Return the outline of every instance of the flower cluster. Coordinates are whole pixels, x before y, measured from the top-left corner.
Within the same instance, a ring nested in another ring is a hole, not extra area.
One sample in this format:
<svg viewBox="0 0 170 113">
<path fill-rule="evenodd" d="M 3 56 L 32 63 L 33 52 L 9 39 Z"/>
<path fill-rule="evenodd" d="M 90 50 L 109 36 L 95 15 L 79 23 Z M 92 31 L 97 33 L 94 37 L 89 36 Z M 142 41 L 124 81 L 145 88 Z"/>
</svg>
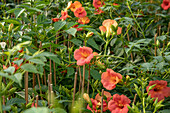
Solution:
<svg viewBox="0 0 170 113">
<path fill-rule="evenodd" d="M 167 87 L 167 81 L 162 80 L 158 81 L 160 80 L 154 80 L 156 81 L 151 81 L 149 82 L 149 86 L 147 86 L 147 89 L 146 87 L 149 96 L 150 94 L 151 96 L 151 98 L 155 98 L 154 101 L 157 97 L 159 102 L 160 101 L 164 99 L 166 99 L 164 98 L 170 96 L 170 87 Z M 153 84 L 157 84 L 153 87 L 155 88 L 153 88 L 149 91 L 148 91 L 150 86 L 155 85 Z"/>
<path fill-rule="evenodd" d="M 115 95 L 111 96 L 111 94 L 109 92 L 105 91 L 104 90 L 104 95 L 102 95 L 106 98 L 103 99 L 103 112 L 107 111 L 108 110 L 112 111 L 110 112 L 113 113 L 127 113 L 128 111 L 128 107 L 126 106 L 130 106 L 129 104 L 131 103 L 130 99 L 124 95 L 113 94 Z M 87 105 L 87 109 L 91 110 L 92 113 L 100 113 L 101 111 L 101 104 L 102 98 L 99 94 L 99 92 L 95 97 L 95 99 L 91 98 L 89 98 L 88 94 L 84 94 L 83 96 L 85 100 L 90 104 Z"/>
<path fill-rule="evenodd" d="M 100 7 L 103 7 L 101 6 L 105 5 L 104 0 L 93 0 L 93 5 L 95 8 L 95 12 L 96 10 L 95 14 L 100 14 L 105 12 L 103 11 L 102 11 Z"/>
<path fill-rule="evenodd" d="M 102 35 L 104 35 L 106 32 L 106 37 L 109 37 L 111 34 L 117 34 L 117 35 L 121 34 L 122 30 L 122 28 L 117 26 L 119 25 L 118 24 L 115 20 L 107 19 L 103 21 L 102 26 L 99 27 L 100 30 Z M 115 30 L 117 30 L 117 32 L 115 33 L 115 31 L 113 31 L 112 26 L 116 29 Z"/>
</svg>

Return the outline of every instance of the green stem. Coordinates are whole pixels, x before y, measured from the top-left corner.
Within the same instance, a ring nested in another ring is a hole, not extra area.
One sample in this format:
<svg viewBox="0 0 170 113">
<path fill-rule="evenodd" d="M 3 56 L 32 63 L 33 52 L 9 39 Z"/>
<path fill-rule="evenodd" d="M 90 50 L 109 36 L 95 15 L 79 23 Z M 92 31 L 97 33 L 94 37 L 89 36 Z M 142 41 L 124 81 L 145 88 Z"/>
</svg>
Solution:
<svg viewBox="0 0 170 113">
<path fill-rule="evenodd" d="M 107 40 L 105 45 L 104 56 L 106 55 L 107 47 L 109 43 L 109 41 Z"/>
<path fill-rule="evenodd" d="M 0 113 L 2 113 L 2 95 L 0 95 Z M 0 93 L 2 90 L 2 86 L 1 88 L 2 82 L 2 76 L 0 76 Z"/>
<path fill-rule="evenodd" d="M 143 30 L 142 29 L 134 16 L 132 11 L 128 2 L 128 0 L 127 1 L 127 7 L 128 7 L 133 18 L 140 30 L 142 35 L 143 35 L 144 39 L 145 37 L 145 35 Z"/>
</svg>

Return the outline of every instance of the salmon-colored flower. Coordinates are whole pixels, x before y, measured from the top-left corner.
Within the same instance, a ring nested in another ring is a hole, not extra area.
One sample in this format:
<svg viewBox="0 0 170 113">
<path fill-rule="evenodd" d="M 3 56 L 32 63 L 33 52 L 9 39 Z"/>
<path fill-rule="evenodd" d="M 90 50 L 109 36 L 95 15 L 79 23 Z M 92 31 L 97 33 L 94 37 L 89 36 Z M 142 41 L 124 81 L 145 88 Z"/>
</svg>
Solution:
<svg viewBox="0 0 170 113">
<path fill-rule="evenodd" d="M 73 13 L 77 8 L 82 7 L 82 4 L 78 1 L 74 1 L 76 2 L 72 3 L 70 8 Z"/>
<path fill-rule="evenodd" d="M 111 94 L 109 92 L 105 91 L 104 92 L 104 97 L 105 95 L 107 99 L 107 103 L 110 99 L 111 97 Z M 101 98 L 102 98 L 99 94 L 99 92 L 95 97 L 96 100 L 100 102 L 101 102 Z"/>
<path fill-rule="evenodd" d="M 92 113 L 100 113 L 101 112 L 100 108 L 101 110 L 101 102 L 100 102 L 96 100 L 91 98 L 92 106 L 92 107 L 91 109 L 88 103 L 87 108 L 87 109 L 91 110 Z M 103 102 L 103 110 L 104 112 L 108 109 L 107 104 L 104 100 Z M 92 108 L 93 108 L 93 109 L 92 110 Z"/>
<path fill-rule="evenodd" d="M 118 27 L 117 31 L 117 35 L 120 35 L 122 32 L 122 28 L 120 27 Z"/>
<path fill-rule="evenodd" d="M 166 99 L 164 98 L 170 96 L 170 87 L 167 87 L 167 81 L 162 80 L 158 81 L 160 80 L 154 80 L 156 81 L 151 81 L 149 82 L 149 86 L 147 86 L 147 89 L 146 87 L 149 96 L 150 94 L 151 96 L 151 98 L 156 98 L 154 99 L 158 98 L 158 102 L 159 101 L 163 99 Z M 157 86 L 153 86 L 155 87 L 153 88 L 148 92 L 150 86 L 154 85 L 155 83 L 156 85 Z"/>
<path fill-rule="evenodd" d="M 95 15 L 100 14 L 105 12 L 99 8 L 97 9 L 95 9 L 95 13 L 93 14 L 97 14 Z"/>
<path fill-rule="evenodd" d="M 105 0 L 100 1 L 102 0 L 93 0 L 93 6 L 98 9 L 98 8 L 103 6 L 105 4 L 104 1 Z"/>
<path fill-rule="evenodd" d="M 87 17 L 82 17 L 84 18 L 79 18 L 78 21 L 78 23 L 82 24 L 86 24 L 90 22 L 90 19 Z"/>
<path fill-rule="evenodd" d="M 53 23 L 54 22 L 57 22 L 61 19 L 59 18 L 52 18 Z"/>
<path fill-rule="evenodd" d="M 102 36 L 106 31 L 106 28 L 104 26 L 100 26 L 99 28 L 101 32 Z"/>
<path fill-rule="evenodd" d="M 77 8 L 74 12 L 74 15 L 79 18 L 82 18 L 86 16 L 87 14 L 84 8 L 85 7 L 81 7 Z"/>
<path fill-rule="evenodd" d="M 82 31 L 84 29 L 82 28 L 77 28 L 78 26 L 79 25 L 75 25 L 72 27 L 77 29 L 77 32 L 78 31 Z"/>
<path fill-rule="evenodd" d="M 120 4 L 114 3 L 113 2 L 113 6 L 118 6 Z"/>
<path fill-rule="evenodd" d="M 74 57 L 77 61 L 77 65 L 83 66 L 81 65 L 89 64 L 94 55 L 93 54 L 93 50 L 89 47 L 82 46 L 84 47 L 80 47 L 80 48 L 75 50 L 74 55 Z"/>
<path fill-rule="evenodd" d="M 170 7 L 170 0 L 163 0 L 163 4 L 162 2 L 161 6 L 164 10 L 168 10 Z"/>
<path fill-rule="evenodd" d="M 111 112 L 112 113 L 127 113 L 128 112 L 128 108 L 127 105 L 128 107 L 131 102 L 129 98 L 124 95 L 120 95 L 116 94 L 114 95 L 113 96 L 113 100 L 110 100 L 108 104 L 108 108 Z"/>
<path fill-rule="evenodd" d="M 67 20 L 65 19 L 71 17 L 69 16 L 67 11 L 63 11 L 62 9 L 61 13 L 62 17 L 61 15 L 60 19 Z"/>
<path fill-rule="evenodd" d="M 117 83 L 120 82 L 121 78 L 122 80 L 122 75 L 119 73 L 114 72 L 112 69 L 107 69 L 107 71 L 102 73 L 101 80 L 102 85 L 103 83 L 103 88 L 104 86 L 107 90 L 111 90 L 115 88 Z"/>
</svg>

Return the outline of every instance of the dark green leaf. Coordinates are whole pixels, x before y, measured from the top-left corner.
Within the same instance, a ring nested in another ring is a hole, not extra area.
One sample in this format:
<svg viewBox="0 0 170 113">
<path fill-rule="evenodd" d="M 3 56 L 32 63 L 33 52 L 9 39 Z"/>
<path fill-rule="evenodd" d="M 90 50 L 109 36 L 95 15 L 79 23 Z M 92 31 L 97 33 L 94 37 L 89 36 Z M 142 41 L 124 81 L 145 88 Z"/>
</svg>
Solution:
<svg viewBox="0 0 170 113">
<path fill-rule="evenodd" d="M 58 31 L 63 28 L 66 24 L 66 21 L 58 21 L 60 22 L 55 22 L 54 25 L 55 30 Z"/>
<path fill-rule="evenodd" d="M 64 30 L 69 34 L 70 34 L 75 37 L 75 35 L 77 31 L 77 29 L 75 28 L 71 28 L 67 30 Z"/>
</svg>

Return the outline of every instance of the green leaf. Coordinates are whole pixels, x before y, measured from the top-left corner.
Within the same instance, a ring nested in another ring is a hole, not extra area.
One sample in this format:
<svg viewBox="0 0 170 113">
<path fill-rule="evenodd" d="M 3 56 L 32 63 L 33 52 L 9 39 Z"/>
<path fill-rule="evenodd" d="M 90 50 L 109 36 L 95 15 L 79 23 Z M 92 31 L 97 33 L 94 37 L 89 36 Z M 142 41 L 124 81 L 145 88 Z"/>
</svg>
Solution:
<svg viewBox="0 0 170 113">
<path fill-rule="evenodd" d="M 13 74 L 15 71 L 15 67 L 11 66 L 6 69 L 4 71 L 8 73 Z"/>
<path fill-rule="evenodd" d="M 101 74 L 96 70 L 90 70 L 90 73 L 93 78 L 97 80 L 101 80 Z"/>
<path fill-rule="evenodd" d="M 15 82 L 20 84 L 19 78 L 21 77 L 17 78 L 16 77 L 12 75 L 10 76 L 6 73 L 0 72 L 0 76 L 5 77 L 14 81 Z"/>
<path fill-rule="evenodd" d="M 38 59 L 30 59 L 29 61 L 34 63 L 37 64 L 45 65 L 45 63 Z"/>
<path fill-rule="evenodd" d="M 3 20 L 3 22 L 11 23 L 16 24 L 22 24 L 16 19 L 5 19 L 7 20 Z"/>
<path fill-rule="evenodd" d="M 27 64 L 29 63 L 22 65 L 21 68 L 26 71 L 35 73 L 39 73 L 36 68 L 33 64 Z"/>
<path fill-rule="evenodd" d="M 25 111 L 23 112 L 25 113 L 49 113 L 49 111 L 47 107 L 39 107 L 37 108 L 33 107 Z"/>
<path fill-rule="evenodd" d="M 170 110 L 166 109 L 168 110 L 161 110 L 157 113 L 170 113 Z"/>
<path fill-rule="evenodd" d="M 154 85 L 150 86 L 147 92 L 148 92 L 153 89 L 156 85 L 155 83 Z"/>
<path fill-rule="evenodd" d="M 64 30 L 69 34 L 70 34 L 75 37 L 75 35 L 77 31 L 77 29 L 75 28 L 71 28 L 67 30 Z"/>
<path fill-rule="evenodd" d="M 43 24 L 45 22 L 46 18 L 46 16 L 44 15 L 39 15 L 37 19 L 37 24 Z"/>
<path fill-rule="evenodd" d="M 23 99 L 17 98 L 13 98 L 9 100 L 8 100 L 6 104 L 7 105 L 11 105 L 18 104 L 18 105 L 22 103 L 23 103 L 27 102 Z"/>
<path fill-rule="evenodd" d="M 37 8 L 28 7 L 24 7 L 28 10 L 34 12 L 43 12 L 43 11 Z"/>
<path fill-rule="evenodd" d="M 74 74 L 74 68 L 72 67 L 67 67 L 67 76 L 69 76 L 73 74 Z"/>
<path fill-rule="evenodd" d="M 55 30 L 58 31 L 63 28 L 66 24 L 66 21 L 58 21 L 60 22 L 55 22 L 54 25 Z"/>
<path fill-rule="evenodd" d="M 81 46 L 82 42 L 81 40 L 74 38 L 69 41 L 73 42 L 75 45 L 80 46 Z"/>
<path fill-rule="evenodd" d="M 14 11 L 14 13 L 17 19 L 25 10 L 25 7 L 24 9 L 20 9 L 19 11 L 19 9 Z"/>
<path fill-rule="evenodd" d="M 67 22 L 67 27 L 68 29 L 73 26 L 78 24 L 79 23 L 71 22 Z"/>
<path fill-rule="evenodd" d="M 98 46 L 96 42 L 95 42 L 93 38 L 89 38 L 87 41 L 87 43 L 96 49 L 100 51 Z"/>
<path fill-rule="evenodd" d="M 54 111 L 54 113 L 67 113 L 64 109 L 60 108 L 55 108 Z"/>
<path fill-rule="evenodd" d="M 60 59 L 56 56 L 58 55 L 54 56 L 48 56 L 49 58 L 55 62 L 55 63 L 60 64 Z"/>
<path fill-rule="evenodd" d="M 14 76 L 18 81 L 19 85 L 21 86 L 22 77 L 22 73 L 18 73 L 14 74 Z"/>
</svg>

